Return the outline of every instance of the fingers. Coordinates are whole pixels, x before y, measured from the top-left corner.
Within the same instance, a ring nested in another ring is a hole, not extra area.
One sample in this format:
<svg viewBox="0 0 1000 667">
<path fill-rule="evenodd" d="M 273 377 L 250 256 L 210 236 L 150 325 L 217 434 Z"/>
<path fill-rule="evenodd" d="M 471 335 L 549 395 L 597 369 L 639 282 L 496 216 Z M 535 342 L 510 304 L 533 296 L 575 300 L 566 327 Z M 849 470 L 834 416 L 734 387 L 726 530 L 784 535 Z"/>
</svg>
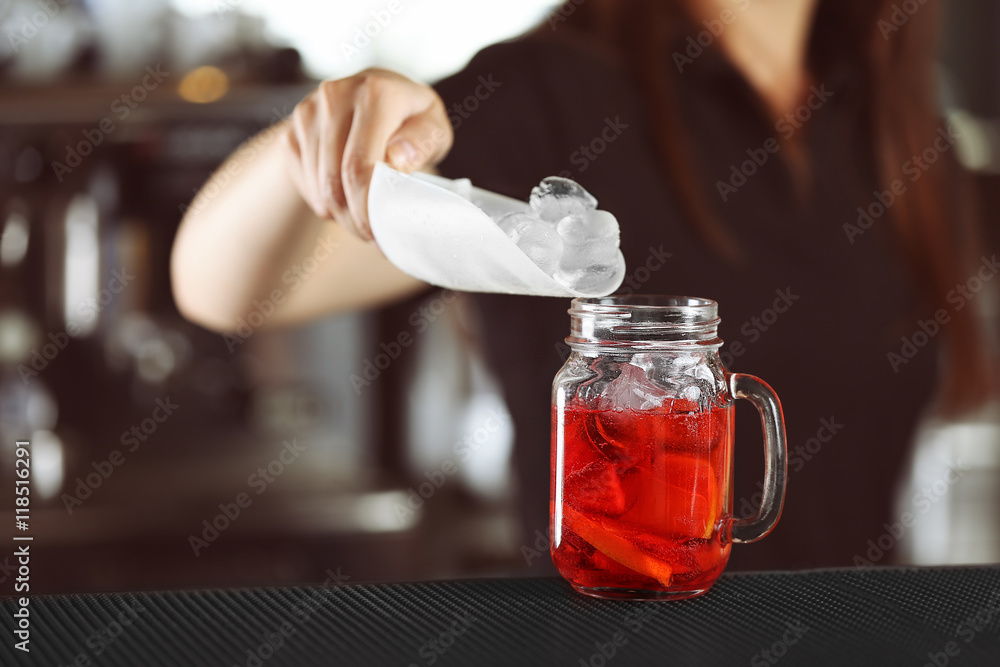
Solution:
<svg viewBox="0 0 1000 667">
<path fill-rule="evenodd" d="M 450 148 L 453 138 L 451 127 L 440 99 L 433 90 L 391 72 L 370 70 L 350 78 L 324 82 L 295 108 L 286 137 L 292 164 L 291 175 L 305 202 L 319 217 L 336 220 L 365 239 L 372 240 L 368 217 L 367 200 L 374 163 L 386 159 L 397 168 L 408 172 L 439 162 Z"/>
<path fill-rule="evenodd" d="M 367 201 L 373 167 L 377 161 L 385 159 L 388 144 L 391 137 L 409 117 L 426 109 L 433 100 L 422 88 L 400 77 L 372 75 L 361 82 L 355 97 L 354 118 L 344 151 L 343 160 L 344 187 L 350 213 L 363 235 L 371 236 L 368 218 Z"/>
<path fill-rule="evenodd" d="M 333 219 L 352 227 L 340 185 L 340 162 L 333 163 L 335 175 L 331 178 L 327 155 L 329 145 L 338 143 L 337 128 L 349 125 L 350 121 L 342 122 L 325 111 L 326 107 L 318 90 L 316 94 L 312 94 L 295 107 L 285 137 L 291 159 L 290 174 L 306 205 L 320 218 Z M 334 177 L 338 191 L 330 187 Z M 343 139 L 340 140 L 339 152 L 343 150 Z"/>
<path fill-rule="evenodd" d="M 365 234 L 370 234 L 367 206 L 372 171 L 376 161 L 385 160 L 400 171 L 411 172 L 429 165 L 437 164 L 450 149 L 453 139 L 452 129 L 441 101 L 431 89 L 405 81 L 405 86 L 386 85 L 381 91 L 377 86 L 360 95 L 355 110 L 353 123 L 344 156 L 345 192 L 352 217 Z"/>
<path fill-rule="evenodd" d="M 396 169 L 408 173 L 415 171 L 421 168 L 439 163 L 451 148 L 453 140 L 453 130 L 443 109 L 434 108 L 406 119 L 389 141 L 386 151 L 387 162 Z"/>
<path fill-rule="evenodd" d="M 318 99 L 320 128 L 317 165 L 318 173 L 317 177 L 320 197 L 330 217 L 350 228 L 355 227 L 349 215 L 344 189 L 340 155 L 344 153 L 353 117 L 353 109 L 351 105 L 349 92 L 345 90 L 344 82 L 325 82 L 321 87 L 322 92 Z"/>
<path fill-rule="evenodd" d="M 316 179 L 316 166 L 318 158 L 317 145 L 313 135 L 313 119 L 314 113 L 309 103 L 305 101 L 297 106 L 291 117 L 286 137 L 288 146 L 294 158 L 291 162 L 291 175 L 307 205 L 320 217 L 326 217 L 324 207 L 319 197 Z"/>
</svg>

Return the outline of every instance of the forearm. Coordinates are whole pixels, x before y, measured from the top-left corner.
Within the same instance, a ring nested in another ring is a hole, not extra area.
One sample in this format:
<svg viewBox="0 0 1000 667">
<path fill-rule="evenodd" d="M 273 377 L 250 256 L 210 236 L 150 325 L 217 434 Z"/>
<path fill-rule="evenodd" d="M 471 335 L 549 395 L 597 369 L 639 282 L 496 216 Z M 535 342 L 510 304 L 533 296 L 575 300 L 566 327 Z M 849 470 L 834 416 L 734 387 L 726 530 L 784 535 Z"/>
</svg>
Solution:
<svg viewBox="0 0 1000 667">
<path fill-rule="evenodd" d="M 171 263 L 173 288 L 177 305 L 186 316 L 209 328 L 230 329 L 253 301 L 268 293 L 280 278 L 279 266 L 289 263 L 303 236 L 319 234 L 308 227 L 320 227 L 320 223 L 312 216 L 288 176 L 282 145 L 282 127 L 278 125 L 268 129 L 247 142 L 222 165 L 200 191 L 185 214 L 176 238 Z"/>
<path fill-rule="evenodd" d="M 267 311 L 262 327 L 296 323 L 340 311 L 376 306 L 407 296 L 427 287 L 399 270 L 388 261 L 373 243 L 364 241 L 333 221 L 321 220 L 309 209 L 290 177 L 282 126 L 277 126 L 246 142 L 206 183 L 186 213 L 175 240 L 171 267 L 175 300 L 183 315 L 203 326 L 220 331 L 233 331 L 255 311 Z"/>
</svg>

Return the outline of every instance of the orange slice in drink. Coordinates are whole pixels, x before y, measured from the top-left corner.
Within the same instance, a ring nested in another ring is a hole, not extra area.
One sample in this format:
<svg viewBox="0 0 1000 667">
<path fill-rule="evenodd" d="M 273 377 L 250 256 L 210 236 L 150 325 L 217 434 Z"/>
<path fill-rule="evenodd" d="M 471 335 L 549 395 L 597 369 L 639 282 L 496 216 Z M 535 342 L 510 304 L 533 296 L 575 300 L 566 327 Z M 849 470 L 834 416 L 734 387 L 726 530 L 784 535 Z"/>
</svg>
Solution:
<svg viewBox="0 0 1000 667">
<path fill-rule="evenodd" d="M 709 479 L 711 480 L 710 489 L 710 510 L 706 520 L 704 532 L 701 537 L 704 539 L 710 539 L 720 514 L 720 502 L 719 495 L 717 491 L 717 484 L 714 473 L 710 470 L 709 473 Z"/>
<path fill-rule="evenodd" d="M 624 538 L 610 531 L 597 522 L 589 518 L 567 505 L 563 508 L 568 522 L 572 530 L 603 554 L 634 571 L 652 578 L 664 586 L 669 586 L 673 570 L 669 564 L 645 553 L 639 548 Z"/>
<path fill-rule="evenodd" d="M 715 525 L 720 513 L 720 495 L 718 485 L 714 471 L 709 467 L 706 472 L 708 483 L 707 493 L 709 510 L 705 518 L 705 523 L 701 538 L 706 539 L 711 538 Z"/>
<path fill-rule="evenodd" d="M 644 469 L 636 470 L 625 485 L 634 489 L 635 500 L 620 518 L 622 522 L 655 535 L 666 533 L 707 539 L 711 536 L 720 513 L 721 505 L 718 481 L 708 459 L 671 453 L 658 460 L 652 472 Z"/>
</svg>

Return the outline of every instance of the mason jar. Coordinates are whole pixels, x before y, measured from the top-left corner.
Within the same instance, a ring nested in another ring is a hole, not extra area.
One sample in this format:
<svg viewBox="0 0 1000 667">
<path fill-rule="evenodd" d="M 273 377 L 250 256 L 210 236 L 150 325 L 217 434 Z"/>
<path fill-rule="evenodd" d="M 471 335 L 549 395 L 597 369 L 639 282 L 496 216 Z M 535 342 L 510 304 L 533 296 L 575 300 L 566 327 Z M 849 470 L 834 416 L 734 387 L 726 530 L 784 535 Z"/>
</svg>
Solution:
<svg viewBox="0 0 1000 667">
<path fill-rule="evenodd" d="M 708 299 L 671 296 L 576 298 L 571 307 L 570 356 L 553 381 L 550 525 L 551 556 L 559 572 L 577 591 L 597 597 L 652 600 L 681 599 L 705 593 L 726 567 L 732 543 L 757 541 L 773 530 L 782 510 L 786 475 L 786 445 L 782 410 L 777 396 L 767 384 L 754 376 L 728 372 L 719 358 L 718 303 Z M 732 517 L 734 422 L 734 399 L 748 398 L 758 408 L 764 433 L 765 467 L 761 506 L 752 517 Z"/>
</svg>

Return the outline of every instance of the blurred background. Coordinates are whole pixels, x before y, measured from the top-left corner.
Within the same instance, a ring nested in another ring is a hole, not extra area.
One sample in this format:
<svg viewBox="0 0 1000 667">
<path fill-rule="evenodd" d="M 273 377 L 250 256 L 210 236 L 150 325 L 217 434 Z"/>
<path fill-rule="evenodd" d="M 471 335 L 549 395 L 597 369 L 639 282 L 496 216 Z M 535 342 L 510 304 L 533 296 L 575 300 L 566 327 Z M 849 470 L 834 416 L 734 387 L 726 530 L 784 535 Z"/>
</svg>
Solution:
<svg viewBox="0 0 1000 667">
<path fill-rule="evenodd" d="M 352 582 L 532 574 L 547 557 L 537 535 L 521 535 L 515 517 L 510 432 L 496 386 L 470 343 L 473 316 L 462 306 L 444 308 L 440 295 L 388 312 L 341 316 L 286 332 L 258 332 L 253 321 L 235 337 L 212 334 L 181 319 L 172 301 L 167 271 L 171 243 L 182 214 L 211 172 L 240 144 L 285 116 L 315 83 L 377 65 L 431 82 L 461 68 L 482 46 L 518 35 L 544 20 L 559 3 L 551 0 L 472 3 L 455 0 L 318 2 L 306 0 L 0 0 L 0 464 L 5 489 L 12 488 L 13 445 L 20 437 L 32 441 L 32 532 L 38 545 L 33 593 L 319 582 L 338 572 Z M 963 423 L 926 422 L 914 447 L 905 499 L 960 457 L 970 468 L 965 477 L 906 538 L 895 559 L 918 564 L 1000 562 L 1000 431 L 997 414 L 990 411 Z M 961 132 L 960 157 L 977 177 L 989 221 L 1000 207 L 1000 4 L 973 0 L 950 0 L 940 63 L 941 104 Z M 428 328 L 412 347 L 392 347 L 402 321 Z M 0 525 L 13 525 L 14 511 L 5 490 Z"/>
</svg>

